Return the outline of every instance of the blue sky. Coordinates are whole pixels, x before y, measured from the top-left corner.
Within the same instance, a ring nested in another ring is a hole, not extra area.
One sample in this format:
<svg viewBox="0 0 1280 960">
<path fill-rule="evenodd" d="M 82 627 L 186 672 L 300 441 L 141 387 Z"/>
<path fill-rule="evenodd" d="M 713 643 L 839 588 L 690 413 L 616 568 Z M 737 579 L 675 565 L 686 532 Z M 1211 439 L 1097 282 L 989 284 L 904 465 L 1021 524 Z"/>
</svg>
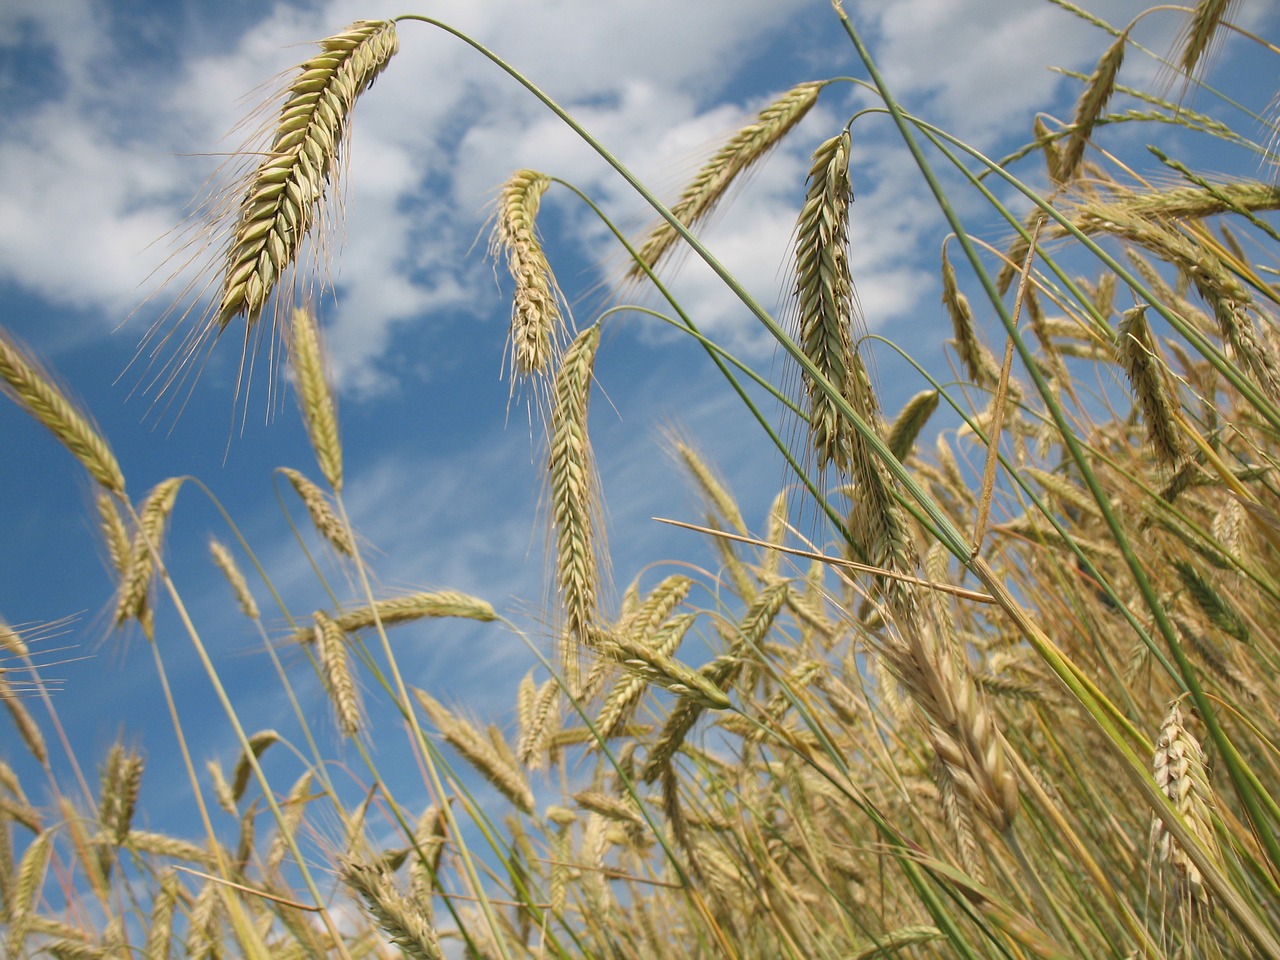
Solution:
<svg viewBox="0 0 1280 960">
<path fill-rule="evenodd" d="M 437 2 L 420 9 L 379 0 L 225 4 L 7 0 L 0 20 L 0 322 L 36 350 L 92 412 L 119 456 L 134 498 L 169 475 L 197 475 L 235 518 L 297 616 L 327 602 L 276 501 L 271 470 L 288 465 L 319 476 L 290 397 L 270 408 L 258 382 L 242 429 L 231 422 L 239 331 L 220 342 L 181 417 L 154 423 L 130 358 L 167 301 L 156 285 L 189 202 L 238 139 L 225 136 L 254 102 L 254 89 L 309 55 L 308 44 L 357 20 L 424 11 L 477 36 L 567 106 L 661 194 L 671 198 L 708 152 L 774 96 L 798 81 L 862 72 L 826 0 L 654 0 L 641 6 L 576 0 Z M 595 155 L 484 59 L 429 26 L 404 23 L 399 54 L 356 109 L 342 251 L 335 263 L 336 295 L 320 305 L 339 394 L 351 513 L 385 591 L 450 587 L 484 596 L 546 644 L 534 612 L 547 602 L 538 443 L 499 375 L 509 308 L 507 283 L 483 255 L 489 204 L 498 185 L 517 167 L 539 168 L 581 186 L 633 233 L 653 218 Z M 145 748 L 152 765 L 143 801 L 159 822 L 180 815 L 183 791 L 155 785 L 179 774 L 146 644 L 106 632 L 112 593 L 86 478 L 73 460 L 11 403 L 0 407 L 0 615 L 16 626 L 76 617 L 49 657 L 83 657 L 48 671 L 63 681 L 56 709 L 81 760 L 95 764 L 118 731 Z M 592 422 L 620 587 L 654 559 L 710 556 L 694 537 L 655 526 L 652 515 L 696 518 L 694 499 L 663 452 L 660 427 L 678 423 L 721 468 L 757 527 L 785 474 L 780 459 L 741 411 L 696 346 L 632 315 L 605 329 Z M 1017 0 L 848 2 L 898 96 L 914 110 L 995 154 L 1024 140 L 1036 109 L 1067 118 L 1078 87 L 1045 67 L 1090 70 L 1108 39 L 1051 4 Z M 949 335 L 935 282 L 941 223 L 885 122 L 867 118 L 854 127 L 852 266 L 867 321 L 936 369 L 946 369 L 941 345 Z M 704 232 L 710 245 L 768 306 L 788 290 L 784 264 L 810 152 L 866 100 L 837 86 Z M 207 536 L 233 539 L 205 496 L 190 484 L 180 497 L 168 543 L 173 573 L 251 729 L 289 724 L 266 658 L 206 555 Z M 395 633 L 410 681 L 485 718 L 509 724 L 517 681 L 535 662 L 519 640 L 497 628 L 435 622 Z M 552 188 L 539 220 L 553 266 L 585 325 L 620 268 L 603 230 L 566 191 Z M 233 760 L 236 749 L 186 641 L 163 605 L 157 639 L 184 698 L 196 757 Z M 776 366 L 771 346 L 750 319 L 697 265 L 685 262 L 673 285 L 702 328 L 766 370 Z M 922 386 L 884 359 L 882 391 L 890 412 Z M 1098 0 L 1090 8 L 1120 24 L 1144 5 Z M 1153 18 L 1144 39 L 1168 50 L 1178 22 Z M 20 745 L 6 734 L 3 753 L 21 764 Z M 301 526 L 306 519 L 283 487 L 284 503 Z M 307 709 L 327 714 L 315 683 Z"/>
</svg>

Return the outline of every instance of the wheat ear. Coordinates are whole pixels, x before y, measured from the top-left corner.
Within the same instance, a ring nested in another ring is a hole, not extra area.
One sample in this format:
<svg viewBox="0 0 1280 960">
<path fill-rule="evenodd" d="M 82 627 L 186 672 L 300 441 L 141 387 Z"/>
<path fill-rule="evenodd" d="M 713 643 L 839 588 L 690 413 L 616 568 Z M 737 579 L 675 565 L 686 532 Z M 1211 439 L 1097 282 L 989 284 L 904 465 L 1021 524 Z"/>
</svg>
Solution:
<svg viewBox="0 0 1280 960">
<path fill-rule="evenodd" d="M 1178 405 L 1170 387 L 1166 367 L 1159 354 L 1146 319 L 1146 306 L 1140 306 L 1125 311 L 1117 330 L 1116 348 L 1117 358 L 1127 374 L 1141 410 L 1153 451 L 1164 465 L 1177 468 L 1184 461 L 1187 451 L 1187 444 L 1177 422 Z"/>
<path fill-rule="evenodd" d="M 242 611 L 250 620 L 257 620 L 261 614 L 244 576 L 228 547 L 211 536 L 209 546 L 211 555 L 215 564 L 231 586 Z"/>
<path fill-rule="evenodd" d="M 1201 0 L 1194 8 L 1180 38 L 1181 51 L 1178 60 L 1178 65 L 1188 77 L 1192 75 L 1210 47 L 1215 32 L 1228 16 L 1236 0 Z"/>
<path fill-rule="evenodd" d="M 1212 821 L 1213 799 L 1202 747 L 1183 721 L 1179 701 L 1173 701 L 1164 719 L 1157 739 L 1153 762 L 1155 782 L 1195 833 L 1211 851 L 1217 851 Z M 1199 869 L 1157 816 L 1152 822 L 1151 845 L 1161 862 L 1171 867 L 1185 896 L 1178 899 L 1201 909 L 1209 903 L 1209 894 Z"/>
<path fill-rule="evenodd" d="M 302 241 L 311 228 L 330 184 L 338 179 L 342 170 L 341 154 L 355 102 L 381 72 L 399 47 L 394 23 L 387 21 L 357 21 L 341 33 L 320 42 L 321 51 L 300 66 L 282 107 L 267 156 L 253 174 L 239 207 L 237 223 L 228 251 L 216 322 L 220 329 L 242 314 L 251 326 L 256 323 L 281 278 L 293 264 Z"/>
<path fill-rule="evenodd" d="M 565 326 L 559 303 L 559 289 L 534 225 L 541 198 L 552 182 L 547 175 L 532 170 L 522 169 L 511 175 L 500 191 L 490 247 L 491 256 L 505 255 L 506 264 L 515 284 L 512 317 L 508 335 L 508 353 L 513 379 L 530 374 L 543 374 L 550 370 L 555 360 L 557 341 Z"/>
<path fill-rule="evenodd" d="M 151 614 L 148 603 L 148 592 L 155 567 L 153 551 L 158 555 L 163 543 L 165 530 L 179 491 L 185 479 L 179 477 L 165 480 L 155 486 L 146 497 L 139 515 L 139 525 L 131 543 L 128 567 L 122 574 L 114 615 L 114 626 L 121 627 L 131 618 L 137 619 L 146 632 L 150 634 Z"/>
<path fill-rule="evenodd" d="M 20 348 L 8 332 L 0 329 L 0 389 L 50 431 L 82 464 L 108 492 L 123 497 L 125 486 L 123 473 L 110 447 L 87 415 L 71 402 L 50 376 L 27 352 Z"/>
<path fill-rule="evenodd" d="M 497 615 L 492 606 L 485 601 L 457 591 L 423 592 L 376 601 L 374 605 L 357 607 L 330 618 L 345 633 L 371 628 L 380 623 L 387 626 L 429 618 L 453 617 L 488 622 L 495 620 Z M 294 642 L 307 643 L 313 639 L 311 628 L 303 628 L 293 635 Z"/>
<path fill-rule="evenodd" d="M 823 86 L 821 82 L 805 82 L 792 88 L 762 110 L 754 121 L 740 130 L 702 167 L 671 209 L 673 216 L 683 225 L 690 228 L 710 214 L 717 203 L 738 177 L 764 157 L 812 108 Z M 629 268 L 629 277 L 636 280 L 645 276 L 645 268 L 654 269 L 680 237 L 675 227 L 665 221 L 654 228 L 639 248 L 638 261 Z"/>
<path fill-rule="evenodd" d="M 342 732 L 349 737 L 354 737 L 360 729 L 360 705 L 357 689 L 351 672 L 344 631 L 321 610 L 314 613 L 314 635 L 327 688 Z"/>
<path fill-rule="evenodd" d="M 341 521 L 331 505 L 328 496 L 312 481 L 300 472 L 291 468 L 282 467 L 278 470 L 288 479 L 306 508 L 318 533 L 338 552 L 350 557 L 355 555 L 355 545 L 351 534 Z"/>
<path fill-rule="evenodd" d="M 326 374 L 326 366 L 316 317 L 310 309 L 295 309 L 292 316 L 290 361 L 293 365 L 303 418 L 322 473 L 334 493 L 341 492 L 343 482 L 342 453 L 333 397 Z"/>
<path fill-rule="evenodd" d="M 847 399 L 852 394 L 858 361 L 852 341 L 854 294 L 847 254 L 849 206 L 853 198 L 848 168 L 851 136 L 845 131 L 820 145 L 813 155 L 806 198 L 798 221 L 795 246 L 797 339 L 802 350 L 840 395 Z M 809 402 L 809 433 L 821 467 L 834 463 L 842 472 L 849 468 L 852 457 L 851 426 L 839 411 L 836 401 L 805 375 L 805 386 Z"/>
<path fill-rule="evenodd" d="M 390 942 L 400 948 L 404 956 L 416 960 L 443 960 L 444 956 L 436 932 L 417 906 L 396 888 L 384 867 L 364 863 L 344 857 L 339 860 L 339 874 L 343 882 L 362 899 L 378 925 L 390 938 Z"/>
<path fill-rule="evenodd" d="M 548 464 L 552 520 L 556 551 L 556 575 L 564 617 L 558 656 L 570 691 L 578 688 L 581 676 L 579 657 L 581 649 L 596 644 L 591 629 L 596 617 L 597 594 L 600 578 L 600 561 L 597 551 L 598 493 L 587 427 L 587 418 L 594 360 L 600 337 L 600 327 L 594 324 L 577 336 L 567 349 L 553 383 Z"/>
<path fill-rule="evenodd" d="M 1118 36 L 1100 59 L 1077 103 L 1071 135 L 1059 156 L 1056 168 L 1056 182 L 1064 182 L 1074 179 L 1079 171 L 1090 136 L 1097 121 L 1102 115 L 1115 89 L 1116 79 L 1123 62 L 1128 39 L 1128 30 Z"/>
<path fill-rule="evenodd" d="M 534 807 L 533 795 L 509 750 L 497 748 L 493 740 L 484 736 L 424 691 L 415 689 L 414 694 L 424 711 L 446 740 L 523 813 L 532 814 Z"/>
</svg>

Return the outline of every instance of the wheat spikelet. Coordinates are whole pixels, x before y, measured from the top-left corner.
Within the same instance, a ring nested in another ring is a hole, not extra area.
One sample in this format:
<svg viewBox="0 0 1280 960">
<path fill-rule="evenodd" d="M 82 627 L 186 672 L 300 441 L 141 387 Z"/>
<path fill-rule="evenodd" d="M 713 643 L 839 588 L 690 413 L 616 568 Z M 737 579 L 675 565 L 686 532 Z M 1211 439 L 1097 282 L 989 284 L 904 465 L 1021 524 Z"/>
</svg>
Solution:
<svg viewBox="0 0 1280 960">
<path fill-rule="evenodd" d="M 446 740 L 523 813 L 532 814 L 534 807 L 533 795 L 526 781 L 514 762 L 497 749 L 491 741 L 455 715 L 423 690 L 414 690 L 414 694 L 424 711 Z"/>
<path fill-rule="evenodd" d="M 536 171 L 523 169 L 512 174 L 500 191 L 490 247 L 490 256 L 505 255 L 506 264 L 515 284 L 511 323 L 508 334 L 508 356 L 513 380 L 531 374 L 546 374 L 556 360 L 557 340 L 566 326 L 559 305 L 559 289 L 538 237 L 535 221 L 541 198 L 551 183 L 550 177 Z"/>
<path fill-rule="evenodd" d="M 797 225 L 795 253 L 797 341 L 807 357 L 843 398 L 850 399 L 857 388 L 855 366 L 860 363 L 854 350 L 852 336 L 854 294 L 847 256 L 848 212 L 853 193 L 848 168 L 850 137 L 847 130 L 821 144 L 813 155 L 807 194 Z M 834 399 L 806 375 L 804 381 L 809 403 L 809 433 L 821 468 L 833 462 L 840 471 L 848 470 L 852 457 L 852 428 L 841 415 Z"/>
<path fill-rule="evenodd" d="M 391 943 L 401 948 L 404 956 L 417 960 L 443 960 L 444 956 L 436 933 L 426 917 L 422 916 L 419 907 L 398 891 L 384 868 L 342 856 L 339 860 L 339 875 L 343 882 L 361 898 L 379 926 L 389 937 Z"/>
<path fill-rule="evenodd" d="M 185 478 L 179 477 L 161 481 L 148 494 L 139 515 L 139 523 L 131 544 L 128 570 L 122 577 L 113 620 L 115 626 L 120 627 L 130 619 L 137 619 L 146 631 L 150 632 L 150 612 L 148 602 L 148 592 L 155 566 L 155 557 L 161 549 L 168 520 L 176 501 L 177 496 Z"/>
<path fill-rule="evenodd" d="M 225 271 L 216 319 L 218 329 L 223 329 L 237 316 L 244 315 L 250 328 L 257 322 L 278 283 L 293 264 L 303 238 L 309 233 L 330 184 L 337 181 L 342 171 L 341 153 L 354 103 L 380 73 L 399 47 L 395 26 L 391 21 L 358 21 L 341 33 L 320 42 L 321 52 L 302 64 L 282 107 L 267 156 L 252 175 L 237 213 L 237 223 L 225 259 Z"/>
<path fill-rule="evenodd" d="M 302 473 L 291 468 L 283 467 L 277 469 L 288 479 L 305 506 L 316 530 L 338 552 L 350 557 L 355 556 L 355 545 L 350 532 L 342 523 L 333 509 L 326 493 Z"/>
<path fill-rule="evenodd" d="M 244 615 L 252 620 L 259 620 L 260 612 L 243 574 L 239 568 L 229 548 L 212 536 L 209 543 L 210 553 L 215 564 L 231 586 L 240 608 Z"/>
<path fill-rule="evenodd" d="M 69 399 L 52 378 L 28 353 L 21 348 L 6 330 L 0 329 L 0 390 L 42 424 L 73 454 L 105 490 L 123 498 L 125 485 L 123 474 L 113 452 L 90 418 Z"/>
<path fill-rule="evenodd" d="M 360 727 L 360 706 L 357 689 L 351 673 L 344 631 L 321 610 L 314 613 L 314 635 L 326 684 L 342 732 L 349 737 L 355 737 Z"/>
<path fill-rule="evenodd" d="M 1145 319 L 1146 307 L 1140 306 L 1125 311 L 1117 330 L 1116 349 L 1117 359 L 1125 370 L 1139 403 L 1152 449 L 1163 463 L 1171 467 L 1179 467 L 1186 456 L 1187 444 L 1176 421 L 1178 405 L 1168 381 L 1168 374 Z"/>
<path fill-rule="evenodd" d="M 568 689 L 577 690 L 581 678 L 579 650 L 595 645 L 591 627 L 595 620 L 600 567 L 597 545 L 598 504 L 594 466 L 587 431 L 587 414 L 595 352 L 599 344 L 600 328 L 595 324 L 578 335 L 565 352 L 553 383 L 548 462 L 552 523 L 555 537 L 556 577 L 564 617 L 558 654 Z"/>
<path fill-rule="evenodd" d="M 754 121 L 735 134 L 698 172 L 670 211 L 685 227 L 691 228 L 711 213 L 717 203 L 737 178 L 766 155 L 807 113 L 816 102 L 823 83 L 807 82 L 795 86 L 761 111 Z M 666 221 L 653 229 L 639 247 L 638 261 L 629 268 L 628 277 L 638 280 L 646 275 L 643 265 L 652 270 L 678 241 L 679 233 Z"/>
<path fill-rule="evenodd" d="M 1095 124 L 1102 115 L 1115 89 L 1116 78 L 1123 63 L 1125 51 L 1128 41 L 1128 30 L 1118 36 L 1100 59 L 1077 103 L 1071 134 L 1061 153 L 1057 166 L 1057 180 L 1061 182 L 1075 179 L 1080 169 L 1086 147 Z"/>
<path fill-rule="evenodd" d="M 1164 719 L 1156 743 L 1153 764 L 1155 782 L 1207 848 L 1217 854 L 1211 815 L 1214 802 L 1200 743 L 1184 724 L 1179 702 L 1174 701 Z M 1177 899 L 1195 908 L 1208 906 L 1209 896 L 1199 869 L 1157 816 L 1152 822 L 1151 845 L 1161 863 L 1169 865 L 1174 872 L 1182 895 Z"/>
<path fill-rule="evenodd" d="M 329 385 L 317 320 L 312 310 L 299 308 L 293 311 L 291 324 L 292 344 L 289 357 L 294 370 L 299 399 L 304 421 L 322 473 L 334 493 L 341 492 L 343 482 L 342 453 L 333 396 Z"/>
</svg>

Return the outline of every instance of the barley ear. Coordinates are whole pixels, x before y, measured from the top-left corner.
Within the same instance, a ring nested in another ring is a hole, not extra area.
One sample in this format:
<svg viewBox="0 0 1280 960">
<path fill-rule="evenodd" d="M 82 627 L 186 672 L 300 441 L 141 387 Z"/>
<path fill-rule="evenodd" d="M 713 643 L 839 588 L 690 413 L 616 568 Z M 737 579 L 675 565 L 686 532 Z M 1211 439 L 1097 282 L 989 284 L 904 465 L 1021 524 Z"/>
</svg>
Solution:
<svg viewBox="0 0 1280 960">
<path fill-rule="evenodd" d="M 8 332 L 0 328 L 0 390 L 47 428 L 81 463 L 105 490 L 119 497 L 124 495 L 125 483 L 122 471 L 110 447 L 87 415 L 71 402 L 50 376 L 27 352 L 20 348 Z"/>
<path fill-rule="evenodd" d="M 238 315 L 245 316 L 250 328 L 257 322 L 282 277 L 293 267 L 302 241 L 315 222 L 329 186 L 340 178 L 342 167 L 341 151 L 349 132 L 349 122 L 355 102 L 381 72 L 399 47 L 396 29 L 392 21 L 357 21 L 341 33 L 320 42 L 321 51 L 301 65 L 287 92 L 266 157 L 250 178 L 238 211 L 235 229 L 225 259 L 225 269 L 216 321 L 220 330 Z"/>
<path fill-rule="evenodd" d="M 566 325 L 559 304 L 559 289 L 538 237 L 535 221 L 541 198 L 552 182 L 547 175 L 523 168 L 513 174 L 501 188 L 489 250 L 494 259 L 503 254 L 515 286 L 511 323 L 508 334 L 508 358 L 513 384 L 518 377 L 549 372 L 555 362 L 559 339 Z"/>
<path fill-rule="evenodd" d="M 687 228 L 691 228 L 711 213 L 717 203 L 738 177 L 764 157 L 812 108 L 823 86 L 821 82 L 806 82 L 795 86 L 761 111 L 754 121 L 739 131 L 702 167 L 671 209 L 672 215 Z M 653 269 L 677 242 L 679 234 L 670 223 L 665 221 L 653 229 L 639 247 L 638 261 L 629 268 L 628 278 L 639 279 L 645 276 L 645 267 Z"/>
<path fill-rule="evenodd" d="M 597 593 L 601 576 L 596 532 L 599 518 L 598 489 L 587 429 L 587 418 L 594 360 L 601 329 L 595 324 L 578 335 L 566 351 L 553 383 L 548 464 L 552 524 L 555 538 L 556 576 L 563 614 L 559 658 L 569 690 L 577 690 L 581 676 L 579 657 L 581 649 L 595 645 L 592 627 L 596 619 Z"/>
<path fill-rule="evenodd" d="M 316 317 L 310 309 L 295 309 L 292 316 L 290 361 L 293 365 L 303 418 L 322 473 L 334 493 L 341 492 L 343 481 L 342 454 L 334 402 L 326 373 L 324 356 Z"/>
</svg>

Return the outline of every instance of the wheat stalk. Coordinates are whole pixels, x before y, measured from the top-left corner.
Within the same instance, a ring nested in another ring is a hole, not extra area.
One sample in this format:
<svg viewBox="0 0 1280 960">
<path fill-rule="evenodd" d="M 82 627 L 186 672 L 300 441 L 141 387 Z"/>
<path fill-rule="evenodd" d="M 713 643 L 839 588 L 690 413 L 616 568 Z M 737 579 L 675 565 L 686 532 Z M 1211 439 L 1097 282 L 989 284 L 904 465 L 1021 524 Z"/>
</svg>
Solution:
<svg viewBox="0 0 1280 960">
<path fill-rule="evenodd" d="M 754 120 L 735 134 L 699 171 L 671 208 L 672 216 L 689 229 L 708 216 L 736 179 L 770 152 L 815 104 L 823 84 L 818 82 L 805 82 L 792 88 L 762 110 Z M 639 279 L 645 276 L 645 268 L 653 270 L 678 240 L 679 234 L 674 226 L 665 221 L 653 229 L 640 245 L 636 261 L 629 269 L 629 278 Z"/>
<path fill-rule="evenodd" d="M 333 397 L 326 374 L 325 362 L 318 325 L 314 313 L 309 309 L 294 309 L 291 322 L 292 344 L 290 360 L 294 370 L 303 418 L 322 473 L 333 492 L 340 492 L 343 484 L 342 453 Z"/>
<path fill-rule="evenodd" d="M 0 329 L 0 389 L 52 433 L 108 492 L 123 498 L 125 487 L 124 476 L 111 448 L 88 416 L 73 403 L 33 358 L 19 346 L 8 332 Z"/>
<path fill-rule="evenodd" d="M 288 89 L 267 155 L 250 178 L 238 211 L 237 222 L 225 259 L 225 271 L 216 318 L 218 329 L 225 328 L 236 316 L 245 315 L 250 328 L 257 322 L 274 289 L 293 264 L 302 241 L 312 227 L 330 184 L 338 180 L 342 170 L 342 148 L 348 136 L 350 116 L 357 99 L 372 83 L 398 49 L 398 38 L 392 21 L 357 21 L 345 30 L 320 42 L 320 52 L 302 64 Z"/>
<path fill-rule="evenodd" d="M 541 198 L 551 183 L 550 177 L 536 171 L 523 169 L 512 174 L 500 191 L 490 247 L 491 256 L 505 255 L 506 264 L 515 284 L 511 323 L 508 334 L 508 353 L 513 379 L 531 374 L 543 374 L 550 370 L 556 358 L 557 340 L 566 326 L 559 305 L 559 289 L 538 237 L 535 221 Z"/>
</svg>

